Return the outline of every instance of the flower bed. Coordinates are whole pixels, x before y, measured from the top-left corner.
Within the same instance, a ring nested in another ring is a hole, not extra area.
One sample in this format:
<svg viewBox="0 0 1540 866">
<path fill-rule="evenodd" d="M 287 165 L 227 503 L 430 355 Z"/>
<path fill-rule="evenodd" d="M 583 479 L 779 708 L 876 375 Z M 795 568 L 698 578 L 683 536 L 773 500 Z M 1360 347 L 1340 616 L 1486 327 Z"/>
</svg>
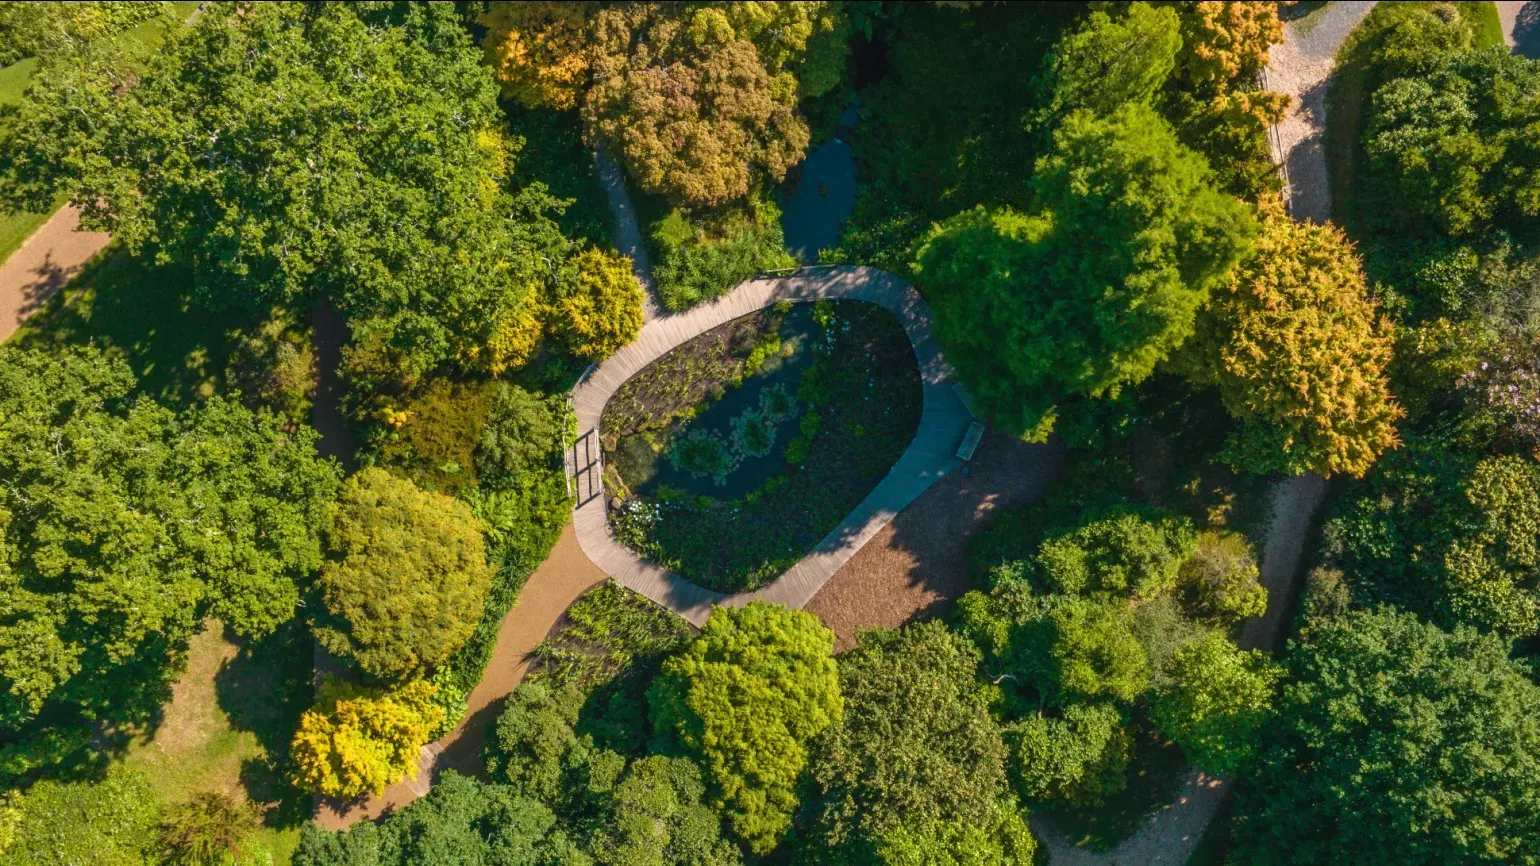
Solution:
<svg viewBox="0 0 1540 866">
<path fill-rule="evenodd" d="M 607 406 L 601 425 L 606 452 L 606 482 L 620 503 L 610 514 L 619 539 L 641 555 L 702 586 L 724 592 L 748 591 L 773 580 L 803 557 L 875 487 L 914 438 L 922 408 L 922 392 L 912 347 L 896 318 L 880 307 L 853 300 L 792 307 L 784 305 L 730 322 L 678 347 L 628 381 Z"/>
</svg>

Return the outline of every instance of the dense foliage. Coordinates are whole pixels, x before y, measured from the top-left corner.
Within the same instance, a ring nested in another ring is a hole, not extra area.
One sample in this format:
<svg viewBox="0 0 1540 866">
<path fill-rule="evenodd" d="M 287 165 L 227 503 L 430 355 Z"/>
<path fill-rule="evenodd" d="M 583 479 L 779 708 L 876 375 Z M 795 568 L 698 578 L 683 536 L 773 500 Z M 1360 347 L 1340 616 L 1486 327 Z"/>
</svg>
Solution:
<svg viewBox="0 0 1540 866">
<path fill-rule="evenodd" d="M 159 835 L 156 831 L 161 806 L 148 780 L 140 772 L 116 767 L 100 783 L 44 781 L 33 786 L 20 800 L 12 817 L 10 844 L 0 847 L 6 863 L 21 866 L 55 866 L 61 862 L 107 866 L 149 866 L 160 861 Z"/>
<path fill-rule="evenodd" d="M 28 749 L 28 741 L 48 753 L 65 744 L 58 738 L 86 717 L 123 722 L 148 718 L 162 699 L 188 639 L 204 616 L 217 616 L 240 634 L 263 635 L 294 615 L 301 593 L 322 561 L 318 528 L 337 486 L 335 466 L 316 458 L 313 431 L 285 432 L 279 420 L 216 397 L 180 416 L 145 399 L 130 399 L 134 378 L 123 363 L 90 349 L 44 354 L 0 347 L 0 599 L 0 682 L 0 739 L 8 756 L 2 772 L 20 774 L 51 758 Z"/>
<path fill-rule="evenodd" d="M 81 51 L 92 41 L 120 32 L 164 13 L 170 4 L 163 2 L 124 2 L 120 0 L 94 0 L 90 2 L 67 2 L 37 3 L 9 0 L 0 3 L 0 69 L 27 57 Z"/>
<path fill-rule="evenodd" d="M 1448 633 L 1404 613 L 1354 612 L 1307 633 L 1289 654 L 1289 674 L 1262 754 L 1258 783 L 1243 797 L 1243 862 L 1272 863 L 1353 862 L 1383 864 L 1540 863 L 1540 693 L 1526 664 L 1510 661 L 1508 643 L 1464 627 Z"/>
<path fill-rule="evenodd" d="M 142 81 L 105 56 L 45 66 L 36 76 L 21 107 L 3 121 L 6 185 L 15 203 L 39 208 L 64 192 L 83 210 L 86 225 L 110 231 L 133 250 L 186 262 L 195 270 L 197 293 L 214 305 L 247 305 L 330 297 L 350 319 L 355 340 L 389 345 L 404 370 L 420 372 L 441 362 L 486 363 L 486 346 L 543 295 L 551 278 L 545 259 L 565 257 L 564 240 L 546 214 L 553 202 L 539 186 L 511 195 L 503 187 L 519 143 L 504 130 L 491 77 L 448 6 L 411 5 L 396 24 L 346 4 L 264 4 L 248 7 L 216 5 L 167 43 Z"/>
<path fill-rule="evenodd" d="M 401 779 L 416 776 L 422 746 L 430 740 L 430 733 L 442 720 L 443 710 L 433 703 L 435 689 L 431 684 L 418 680 L 390 692 L 378 693 L 334 685 L 324 689 L 317 707 L 304 714 L 291 746 L 294 782 L 305 790 L 346 801 L 371 793 L 377 795 Z"/>
<path fill-rule="evenodd" d="M 832 656 L 833 634 L 809 614 L 755 601 L 742 608 L 716 608 L 697 639 L 666 663 L 648 692 L 653 726 L 702 762 L 712 806 L 720 810 L 727 826 L 755 853 L 767 853 L 790 827 L 798 780 L 808 761 L 808 741 L 841 719 L 843 706 L 837 672 Z"/>
<path fill-rule="evenodd" d="M 1278 213 L 1265 221 L 1252 258 L 1214 291 L 1191 367 L 1196 379 L 1217 383 L 1228 411 L 1241 423 L 1227 450 L 1226 458 L 1247 471 L 1362 475 L 1380 454 L 1397 442 L 1394 425 L 1401 413 L 1390 393 L 1387 375 L 1392 339 L 1390 322 L 1369 298 L 1357 258 L 1339 229 L 1295 222 Z"/>
<path fill-rule="evenodd" d="M 1148 108 L 1133 103 L 1104 119 L 1083 112 L 1070 115 L 1055 135 L 1053 150 L 1039 162 L 1033 181 L 1037 212 L 972 210 L 936 226 L 918 250 L 915 267 L 932 306 L 939 339 L 978 403 L 1002 424 L 1040 439 L 1052 430 L 1056 405 L 1068 399 L 1115 394 L 1120 387 L 1141 381 L 1192 333 L 1196 310 L 1243 252 L 1255 230 L 1244 206 L 1214 190 L 1205 160 L 1181 145 L 1165 122 Z"/>
</svg>

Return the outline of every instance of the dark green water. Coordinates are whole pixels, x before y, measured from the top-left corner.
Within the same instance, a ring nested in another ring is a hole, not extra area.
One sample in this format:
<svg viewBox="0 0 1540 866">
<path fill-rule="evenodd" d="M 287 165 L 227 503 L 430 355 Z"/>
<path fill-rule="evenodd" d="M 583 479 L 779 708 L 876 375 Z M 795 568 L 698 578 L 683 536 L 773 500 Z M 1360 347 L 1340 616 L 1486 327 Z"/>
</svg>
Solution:
<svg viewBox="0 0 1540 866">
<path fill-rule="evenodd" d="M 621 437 L 616 450 L 625 453 L 625 459 L 616 461 L 616 467 L 624 467 L 623 478 L 632 492 L 644 496 L 654 496 L 662 485 L 692 494 L 734 500 L 762 486 L 783 469 L 785 444 L 796 435 L 803 407 L 777 427 L 774 446 L 765 456 L 747 458 L 718 485 L 712 477 L 698 477 L 674 467 L 666 455 L 668 442 L 695 429 L 709 430 L 725 438 L 730 437 L 732 419 L 759 405 L 761 392 L 778 384 L 794 397 L 802 372 L 816 359 L 815 344 L 824 338 L 822 330 L 811 318 L 811 305 L 799 304 L 787 314 L 778 331 L 784 349 L 789 346 L 792 354 L 770 358 L 757 373 L 745 379 L 740 386 L 731 389 L 697 417 L 652 434 L 661 447 L 656 452 L 640 433 Z"/>
</svg>

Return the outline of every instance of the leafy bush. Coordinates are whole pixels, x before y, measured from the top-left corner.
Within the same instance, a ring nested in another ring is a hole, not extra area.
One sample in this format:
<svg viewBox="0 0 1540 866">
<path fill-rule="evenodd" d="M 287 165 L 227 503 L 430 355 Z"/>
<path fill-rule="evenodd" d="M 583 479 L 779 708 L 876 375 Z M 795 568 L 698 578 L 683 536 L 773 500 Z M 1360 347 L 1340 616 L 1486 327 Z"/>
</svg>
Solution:
<svg viewBox="0 0 1540 866">
<path fill-rule="evenodd" d="M 643 291 L 633 272 L 630 258 L 615 252 L 590 246 L 571 259 L 575 274 L 572 286 L 554 299 L 550 315 L 552 330 L 575 356 L 594 361 L 603 360 L 636 337 L 642 325 Z"/>
<path fill-rule="evenodd" d="M 542 396 L 505 382 L 492 385 L 475 449 L 474 464 L 479 484 L 493 488 L 518 486 L 530 475 L 539 475 L 560 468 L 560 452 L 574 431 L 576 422 L 561 396 Z"/>
<path fill-rule="evenodd" d="M 62 2 L 44 3 L 10 2 L 0 3 L 0 67 L 8 66 L 26 57 L 51 54 L 63 51 L 80 51 L 92 41 L 123 31 L 166 12 L 172 4 L 164 2 L 123 2 L 119 0 L 93 0 L 93 2 Z"/>
<path fill-rule="evenodd" d="M 477 483 L 478 459 L 491 402 L 510 400 L 506 386 L 474 381 L 457 381 L 444 376 L 431 376 L 396 401 L 385 402 L 373 418 L 384 423 L 373 425 L 362 462 L 386 466 L 409 478 L 424 490 L 455 495 Z"/>
<path fill-rule="evenodd" d="M 159 861 L 157 824 L 162 809 L 147 776 L 119 765 L 111 769 L 101 782 L 72 782 L 42 781 L 31 787 L 17 802 L 11 843 L 2 852 L 7 866 L 57 866 L 63 862 L 83 866 L 148 866 Z"/>
<path fill-rule="evenodd" d="M 1242 620 L 1264 615 L 1268 601 L 1268 591 L 1260 582 L 1256 558 L 1248 541 L 1238 533 L 1208 531 L 1198 534 L 1195 552 L 1181 565 L 1180 581 L 1191 607 L 1206 619 L 1223 627 L 1233 626 Z"/>
<path fill-rule="evenodd" d="M 1005 735 L 1011 750 L 1011 774 L 1020 796 L 1028 802 L 1093 807 L 1125 788 L 1132 741 L 1125 728 L 1122 714 L 1113 705 L 1102 703 L 1072 703 L 1055 715 L 1040 715 L 1008 726 Z"/>
<path fill-rule="evenodd" d="M 444 711 L 433 702 L 435 687 L 419 679 L 391 692 L 366 691 L 333 684 L 323 691 L 319 705 L 304 714 L 290 747 L 293 783 L 304 789 L 342 800 L 351 800 L 367 794 L 379 795 L 384 789 L 406 777 L 415 778 L 422 746 L 428 742 L 432 731 L 439 723 Z"/>
<path fill-rule="evenodd" d="M 1007 802 L 1000 805 L 991 820 L 981 825 L 957 821 L 928 822 L 914 821 L 906 822 L 881 838 L 876 847 L 874 863 L 884 866 L 1008 866 L 1035 862 L 1037 844 L 1024 819 L 1013 803 Z"/>
<path fill-rule="evenodd" d="M 703 764 L 713 807 L 721 811 L 727 826 L 755 853 L 767 853 L 789 829 L 797 801 L 797 780 L 807 765 L 809 740 L 841 719 L 843 706 L 836 667 L 832 657 L 833 634 L 809 614 L 757 601 L 740 608 L 716 607 L 699 636 L 683 652 L 668 659 L 648 692 L 653 726 Z"/>
<path fill-rule="evenodd" d="M 226 863 L 239 862 L 243 845 L 258 828 L 259 815 L 255 806 L 224 792 L 205 792 L 168 810 L 161 828 L 161 836 L 170 866 L 207 866 Z"/>
<path fill-rule="evenodd" d="M 674 211 L 650 228 L 650 239 L 658 254 L 654 263 L 653 275 L 664 304 L 671 310 L 681 310 L 722 295 L 743 281 L 767 270 L 795 267 L 797 262 L 785 251 L 780 209 L 768 201 L 752 203 L 747 212 L 732 210 L 705 218 L 692 218 L 679 211 Z"/>
<path fill-rule="evenodd" d="M 378 468 L 367 468 L 346 480 L 326 540 L 329 555 L 318 582 L 327 611 L 317 616 L 316 638 L 328 651 L 351 660 L 370 678 L 403 679 L 431 672 L 465 643 L 474 630 L 493 576 L 476 519 L 465 504 L 443 495 L 422 491 L 411 482 Z"/>
<path fill-rule="evenodd" d="M 1159 729 L 1182 747 L 1194 765 L 1208 774 L 1232 779 L 1250 768 L 1260 744 L 1262 728 L 1270 720 L 1274 690 L 1282 672 L 1267 657 L 1256 651 L 1242 651 L 1219 635 L 1212 635 L 1177 651 L 1174 661 L 1171 685 L 1157 692 L 1151 713 Z"/>
<path fill-rule="evenodd" d="M 449 770 L 424 797 L 378 822 L 360 821 L 344 832 L 320 831 L 312 822 L 303 826 L 293 866 L 410 866 L 430 863 L 445 866 L 471 866 L 475 864 L 583 864 L 588 862 L 547 808 L 498 785 L 487 785 Z"/>
</svg>

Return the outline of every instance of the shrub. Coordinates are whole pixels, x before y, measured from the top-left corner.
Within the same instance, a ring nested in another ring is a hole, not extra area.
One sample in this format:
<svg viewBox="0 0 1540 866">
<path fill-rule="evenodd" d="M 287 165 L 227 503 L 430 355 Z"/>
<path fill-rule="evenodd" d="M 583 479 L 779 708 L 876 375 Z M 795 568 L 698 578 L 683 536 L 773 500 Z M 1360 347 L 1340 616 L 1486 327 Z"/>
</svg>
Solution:
<svg viewBox="0 0 1540 866">
<path fill-rule="evenodd" d="M 432 376 L 411 391 L 398 403 L 385 404 L 386 411 L 377 412 L 374 420 L 386 422 L 377 428 L 374 461 L 405 476 L 425 490 L 454 495 L 476 484 L 479 461 L 478 445 L 482 444 L 491 402 L 508 399 L 500 391 L 506 386 L 457 381 L 443 376 Z"/>
<path fill-rule="evenodd" d="M 161 827 L 161 837 L 167 853 L 167 862 L 176 866 L 212 866 L 239 861 L 242 847 L 259 826 L 257 809 L 250 803 L 223 792 L 203 792 L 191 800 L 170 809 Z"/>
<path fill-rule="evenodd" d="M 379 795 L 384 789 L 406 777 L 415 778 L 421 749 L 442 718 L 443 710 L 433 702 L 436 689 L 420 679 L 392 692 L 372 693 L 334 687 L 331 696 L 323 692 L 323 703 L 303 715 L 290 748 L 294 783 L 303 789 L 344 801 L 370 794 Z"/>
<path fill-rule="evenodd" d="M 1181 565 L 1180 580 L 1191 606 L 1201 616 L 1223 627 L 1230 627 L 1247 618 L 1261 616 L 1265 613 L 1268 601 L 1267 589 L 1260 582 L 1257 562 L 1249 542 L 1239 533 L 1206 531 L 1198 535 L 1195 552 Z"/>
<path fill-rule="evenodd" d="M 596 361 L 603 360 L 634 339 L 642 326 L 643 291 L 633 272 L 630 258 L 591 246 L 574 256 L 575 286 L 553 302 L 551 326 L 570 351 L 579 357 Z"/>
<path fill-rule="evenodd" d="M 101 783 L 40 781 L 24 794 L 16 806 L 12 842 L 2 852 L 7 866 L 57 866 L 65 863 L 83 866 L 147 866 L 158 861 L 156 826 L 162 809 L 148 778 L 139 772 L 119 765 L 112 768 Z"/>
<path fill-rule="evenodd" d="M 318 582 L 327 611 L 318 617 L 317 640 L 330 652 L 349 658 L 368 676 L 383 679 L 402 679 L 431 671 L 465 643 L 476 627 L 492 577 L 478 523 L 465 503 L 417 488 L 413 483 L 377 468 L 366 469 L 349 478 L 344 484 L 326 540 L 329 555 Z"/>
<path fill-rule="evenodd" d="M 809 614 L 757 601 L 742 608 L 715 608 L 698 638 L 679 654 L 667 660 L 649 692 L 652 721 L 657 732 L 671 737 L 703 764 L 710 787 L 712 805 L 722 812 L 728 827 L 756 853 L 768 853 L 788 829 L 797 803 L 796 784 L 807 763 L 807 743 L 842 716 L 842 704 L 836 667 L 832 656 L 833 634 Z"/>
<path fill-rule="evenodd" d="M 1131 740 L 1125 728 L 1122 714 L 1111 704 L 1076 704 L 1065 707 L 1059 715 L 1041 715 L 1013 724 L 1006 729 L 1006 739 L 1010 746 L 1012 778 L 1021 797 L 1029 802 L 1094 807 L 1126 787 Z"/>
<path fill-rule="evenodd" d="M 1282 672 L 1258 651 L 1241 651 L 1221 635 L 1214 635 L 1176 651 L 1170 685 L 1157 692 L 1151 713 L 1160 731 L 1180 745 L 1194 765 L 1208 774 L 1232 779 L 1249 768 L 1259 747 L 1262 727 L 1270 720 L 1274 690 Z"/>
<path fill-rule="evenodd" d="M 496 780 L 508 784 L 519 794 L 549 805 L 561 804 L 570 794 L 568 754 L 579 742 L 574 730 L 583 696 L 573 688 L 559 688 L 553 692 L 540 682 L 527 682 L 519 685 L 510 696 L 506 707 L 497 719 L 493 736 L 487 745 L 486 757 L 487 771 Z"/>
<path fill-rule="evenodd" d="M 653 272 L 662 301 L 671 310 L 681 310 L 722 295 L 743 281 L 764 271 L 796 266 L 796 261 L 785 251 L 779 208 L 769 202 L 756 202 L 746 211 L 734 210 L 706 219 L 693 219 L 676 210 L 651 228 L 651 242 L 659 252 Z"/>
<path fill-rule="evenodd" d="M 876 847 L 874 862 L 883 866 L 1013 866 L 1035 862 L 1036 842 L 1022 815 L 1010 801 L 999 805 L 993 818 L 988 823 L 976 824 L 958 821 L 928 822 L 913 820 L 905 823 L 880 839 Z"/>
<path fill-rule="evenodd" d="M 474 463 L 479 482 L 484 486 L 496 488 L 519 484 L 529 475 L 549 472 L 560 468 L 560 452 L 576 424 L 561 396 L 542 396 L 506 382 L 497 382 L 491 388 L 478 441 L 475 446 Z"/>
</svg>

